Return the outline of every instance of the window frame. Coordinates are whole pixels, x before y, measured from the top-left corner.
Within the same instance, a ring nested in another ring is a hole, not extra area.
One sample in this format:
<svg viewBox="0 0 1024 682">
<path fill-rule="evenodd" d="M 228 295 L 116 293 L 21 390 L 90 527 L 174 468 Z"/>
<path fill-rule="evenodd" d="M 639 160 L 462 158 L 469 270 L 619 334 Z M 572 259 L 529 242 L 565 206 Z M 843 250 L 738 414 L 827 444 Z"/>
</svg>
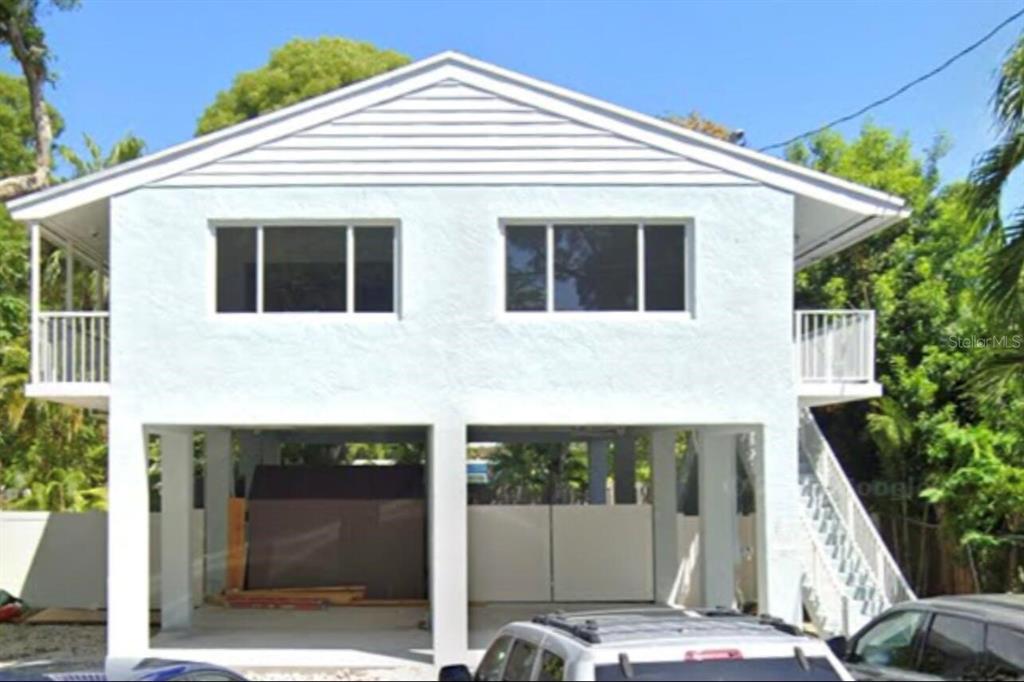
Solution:
<svg viewBox="0 0 1024 682">
<path fill-rule="evenodd" d="M 606 320 L 610 318 L 636 319 L 669 318 L 684 320 L 696 318 L 695 275 L 696 229 L 694 218 L 641 218 L 631 216 L 625 217 L 581 218 L 503 218 L 499 220 L 500 247 L 499 252 L 499 265 L 498 310 L 501 317 L 516 319 L 547 319 L 550 315 L 560 318 L 596 318 Z M 559 310 L 555 308 L 555 226 L 621 226 L 630 225 L 637 233 L 637 310 Z M 646 310 L 646 269 L 645 228 L 649 227 L 682 227 L 684 231 L 684 310 Z M 545 227 L 545 292 L 546 304 L 544 310 L 509 310 L 507 306 L 508 282 L 508 228 L 529 227 Z"/>
<path fill-rule="evenodd" d="M 213 316 L 220 320 L 233 318 L 250 319 L 254 317 L 274 319 L 279 317 L 293 319 L 297 317 L 340 318 L 367 320 L 379 319 L 392 320 L 400 317 L 401 290 L 401 221 L 397 219 L 370 218 L 366 219 L 339 219 L 213 220 L 209 222 L 209 241 L 208 276 L 209 286 L 208 306 Z M 264 306 L 265 288 L 264 228 L 300 228 L 319 227 L 345 229 L 346 307 L 345 311 L 265 311 Z M 220 228 L 247 228 L 255 230 L 256 252 L 256 310 L 241 312 L 222 312 L 217 309 L 218 263 L 218 244 L 217 233 Z M 358 228 L 392 228 L 393 284 L 393 302 L 391 311 L 359 311 L 355 310 L 356 292 L 355 234 Z"/>
</svg>

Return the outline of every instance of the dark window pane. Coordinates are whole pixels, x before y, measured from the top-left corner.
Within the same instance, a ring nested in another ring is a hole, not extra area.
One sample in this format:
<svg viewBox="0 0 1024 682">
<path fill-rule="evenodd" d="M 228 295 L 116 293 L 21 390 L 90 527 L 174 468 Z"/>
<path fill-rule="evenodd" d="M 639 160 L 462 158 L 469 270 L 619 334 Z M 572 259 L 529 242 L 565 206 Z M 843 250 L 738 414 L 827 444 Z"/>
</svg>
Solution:
<svg viewBox="0 0 1024 682">
<path fill-rule="evenodd" d="M 545 650 L 542 654 L 541 663 L 537 679 L 540 682 L 561 682 L 564 678 L 564 660 L 560 657 L 553 653 Z"/>
<path fill-rule="evenodd" d="M 369 228 L 355 228 L 355 310 L 361 312 L 394 312 L 394 228 L 371 227 Z"/>
<path fill-rule="evenodd" d="M 677 661 L 669 662 L 645 662 L 632 664 L 633 676 L 627 676 L 619 664 L 595 666 L 595 680 L 613 682 L 642 681 L 687 681 L 691 680 L 748 681 L 754 682 L 771 681 L 796 681 L 839 680 L 843 679 L 825 657 L 808 657 L 809 669 L 805 669 L 794 655 L 777 658 L 757 658 L 742 660 L 692 662 Z"/>
<path fill-rule="evenodd" d="M 685 291 L 685 226 L 645 226 L 645 309 L 653 311 L 682 311 L 686 308 Z"/>
<path fill-rule="evenodd" d="M 555 226 L 555 309 L 565 311 L 628 311 L 637 309 L 638 274 L 637 269 L 637 227 L 632 225 L 602 226 Z"/>
<path fill-rule="evenodd" d="M 920 667 L 922 672 L 953 680 L 962 679 L 980 679 L 984 645 L 984 627 L 982 623 L 961 618 L 939 615 L 934 618 L 925 643 Z"/>
<path fill-rule="evenodd" d="M 531 643 L 521 640 L 516 640 L 508 659 L 503 676 L 503 680 L 514 682 L 530 680 L 533 666 L 536 657 L 537 647 Z"/>
<path fill-rule="evenodd" d="M 256 312 L 256 228 L 217 228 L 216 234 L 217 278 L 217 312 Z"/>
<path fill-rule="evenodd" d="M 925 619 L 925 613 L 918 611 L 905 611 L 889 616 L 875 625 L 857 640 L 853 651 L 852 662 L 866 664 L 871 666 L 912 670 L 916 664 L 915 653 L 919 631 Z"/>
<path fill-rule="evenodd" d="M 498 639 L 493 643 L 484 656 L 478 668 L 474 679 L 480 682 L 496 682 L 501 679 L 501 675 L 510 647 L 512 641 L 510 637 L 505 636 Z"/>
<path fill-rule="evenodd" d="M 546 226 L 506 226 L 506 310 L 511 311 L 541 311 L 546 309 Z"/>
<path fill-rule="evenodd" d="M 989 626 L 986 641 L 986 647 L 989 659 L 984 674 L 985 679 L 1019 679 L 1024 678 L 1024 633 L 995 626 Z"/>
<path fill-rule="evenodd" d="M 264 310 L 269 311 L 346 311 L 346 241 L 344 229 L 331 227 L 277 227 L 264 229 Z"/>
</svg>

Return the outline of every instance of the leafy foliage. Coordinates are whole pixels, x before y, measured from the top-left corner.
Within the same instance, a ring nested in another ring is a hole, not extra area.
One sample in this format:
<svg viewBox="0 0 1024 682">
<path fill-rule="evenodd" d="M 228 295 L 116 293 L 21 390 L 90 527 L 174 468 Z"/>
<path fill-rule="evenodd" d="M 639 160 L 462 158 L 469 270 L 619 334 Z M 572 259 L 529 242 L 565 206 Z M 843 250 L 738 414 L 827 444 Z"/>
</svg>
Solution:
<svg viewBox="0 0 1024 682">
<path fill-rule="evenodd" d="M 230 88 L 218 94 L 213 104 L 204 111 L 197 125 L 197 134 L 206 134 L 336 89 L 399 67 L 409 62 L 409 58 L 394 51 L 379 49 L 367 42 L 359 42 L 337 37 L 323 37 L 313 40 L 295 39 L 272 52 L 269 62 L 261 68 L 239 74 Z"/>
<path fill-rule="evenodd" d="M 140 157 L 145 153 L 145 143 L 141 138 L 129 133 L 116 142 L 108 153 L 104 154 L 98 143 L 89 134 L 83 134 L 84 145 L 88 154 L 88 158 L 83 158 L 73 149 L 66 145 L 60 145 L 59 150 L 60 154 L 72 167 L 74 171 L 74 177 L 78 178 Z"/>
<path fill-rule="evenodd" d="M 878 310 L 877 372 L 887 396 L 871 405 L 848 404 L 822 410 L 825 426 L 846 469 L 858 480 L 884 483 L 869 502 L 876 511 L 897 522 L 891 536 L 905 569 L 920 577 L 927 572 L 926 559 L 910 545 L 911 527 L 938 522 L 950 538 L 983 563 L 983 583 L 1003 589 L 1011 587 L 999 565 L 999 553 L 984 550 L 998 546 L 1007 551 L 1020 522 L 1009 511 L 1024 505 L 1017 479 L 1022 473 L 1020 421 L 1006 418 L 1003 403 L 971 391 L 968 385 L 992 351 L 972 342 L 986 335 L 986 320 L 979 305 L 979 293 L 989 260 L 1000 247 L 999 238 L 985 231 L 971 201 L 971 188 L 962 182 L 941 186 L 935 164 L 949 145 L 940 137 L 921 159 L 915 156 L 908 138 L 868 123 L 856 140 L 848 141 L 832 131 L 789 149 L 789 157 L 811 167 L 905 197 L 915 213 L 908 221 L 797 274 L 798 307 L 861 308 Z M 1000 399 L 1014 404 L 1024 395 L 1018 390 Z M 997 495 L 1006 505 L 992 505 Z"/>
</svg>

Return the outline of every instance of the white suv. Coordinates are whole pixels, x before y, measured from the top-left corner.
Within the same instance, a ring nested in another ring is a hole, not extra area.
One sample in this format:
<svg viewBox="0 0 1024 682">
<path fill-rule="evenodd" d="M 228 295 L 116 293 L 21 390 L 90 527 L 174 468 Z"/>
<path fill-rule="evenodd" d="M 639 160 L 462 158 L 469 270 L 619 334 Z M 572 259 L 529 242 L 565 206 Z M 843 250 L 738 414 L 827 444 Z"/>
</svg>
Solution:
<svg viewBox="0 0 1024 682">
<path fill-rule="evenodd" d="M 451 682 L 475 680 L 543 681 L 582 680 L 612 681 L 625 680 L 847 680 L 853 679 L 823 641 L 806 636 L 778 620 L 746 616 L 732 611 L 662 608 L 606 611 L 538 616 L 530 622 L 516 622 L 503 627 L 485 654 L 474 675 L 466 666 L 451 666 L 441 669 L 440 680 Z"/>
</svg>

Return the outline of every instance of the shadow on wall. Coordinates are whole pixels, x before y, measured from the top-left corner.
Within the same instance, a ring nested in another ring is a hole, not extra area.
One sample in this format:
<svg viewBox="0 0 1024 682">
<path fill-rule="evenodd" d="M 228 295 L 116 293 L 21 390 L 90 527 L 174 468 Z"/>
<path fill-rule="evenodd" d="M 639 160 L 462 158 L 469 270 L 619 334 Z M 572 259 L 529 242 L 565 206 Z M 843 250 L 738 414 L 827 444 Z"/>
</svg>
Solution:
<svg viewBox="0 0 1024 682">
<path fill-rule="evenodd" d="M 105 608 L 107 589 L 107 514 L 102 512 L 66 513 L 32 512 L 0 512 L 0 588 L 20 597 L 32 608 L 51 607 L 94 609 Z M 160 514 L 150 514 L 150 588 L 152 606 L 159 606 Z M 196 510 L 193 514 L 193 581 L 197 604 L 201 602 L 203 591 L 203 514 Z M 122 550 L 128 554 L 140 551 L 139 547 L 127 547 Z"/>
</svg>

